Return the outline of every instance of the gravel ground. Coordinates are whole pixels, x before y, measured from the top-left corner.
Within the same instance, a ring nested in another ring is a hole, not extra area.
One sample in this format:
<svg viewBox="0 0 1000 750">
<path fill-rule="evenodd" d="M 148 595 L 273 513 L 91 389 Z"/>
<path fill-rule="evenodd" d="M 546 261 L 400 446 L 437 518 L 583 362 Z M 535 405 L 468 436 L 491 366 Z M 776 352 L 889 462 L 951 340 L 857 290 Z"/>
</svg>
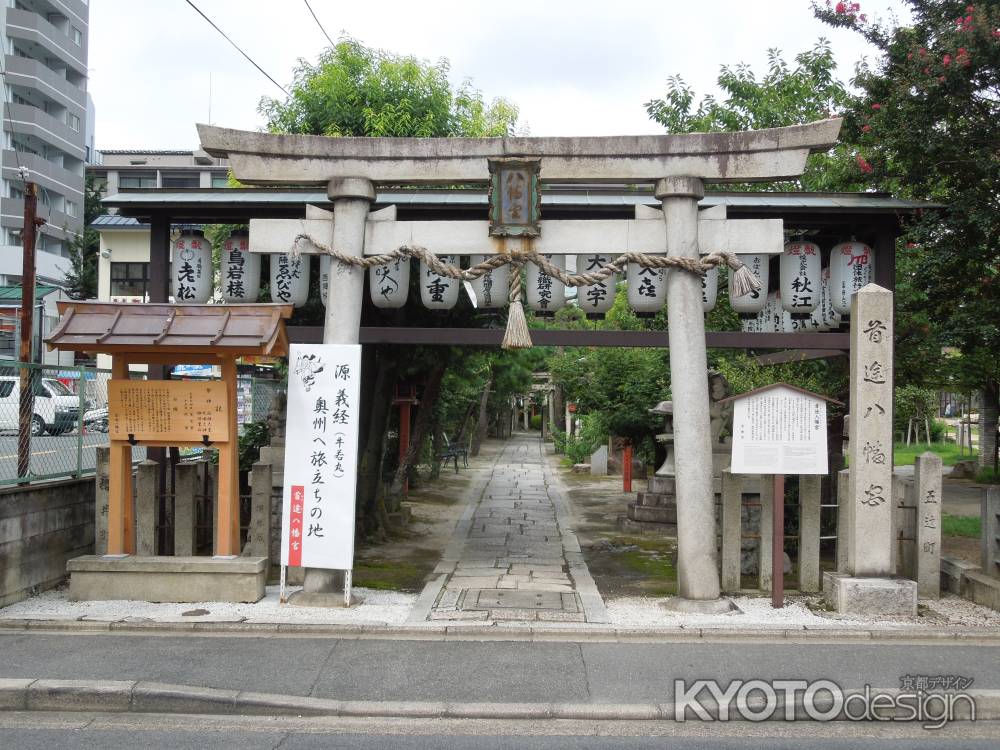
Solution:
<svg viewBox="0 0 1000 750">
<path fill-rule="evenodd" d="M 0 626 L 4 619 L 41 619 L 109 621 L 208 622 L 304 623 L 319 624 L 403 624 L 416 599 L 416 595 L 363 589 L 353 590 L 365 601 L 351 610 L 286 606 L 278 603 L 278 587 L 268 587 L 266 597 L 255 605 L 212 602 L 175 604 L 128 601 L 69 602 L 65 589 L 49 591 L 0 610 Z M 821 597 L 811 596 L 788 599 L 784 608 L 773 610 L 767 597 L 739 597 L 732 599 L 742 612 L 722 615 L 682 615 L 666 611 L 661 606 L 664 598 L 624 597 L 610 600 L 606 603 L 612 626 L 619 627 L 650 627 L 733 628 L 760 630 L 775 628 L 826 628 L 867 630 L 879 628 L 921 627 L 1000 627 L 1000 613 L 953 596 L 921 602 L 921 615 L 916 618 L 887 619 L 848 617 L 820 610 Z M 562 629 L 571 623 L 551 623 Z M 587 624 L 578 624 L 579 629 L 586 630 Z M 545 623 L 531 622 L 532 627 Z"/>
<path fill-rule="evenodd" d="M 133 621 L 152 620 L 162 622 L 223 622 L 242 621 L 268 623 L 373 624 L 402 624 L 417 598 L 414 594 L 356 588 L 352 592 L 364 601 L 352 609 L 335 609 L 281 605 L 279 601 L 279 586 L 267 586 L 265 599 L 253 604 L 211 602 L 195 603 L 154 603 L 135 601 L 99 601 L 69 602 L 65 588 L 53 590 L 0 609 L 0 625 L 4 619 L 81 619 L 97 621 Z M 297 591 L 299 587 L 289 587 L 289 593 Z M 199 612 L 185 617 L 184 612 Z"/>
<path fill-rule="evenodd" d="M 769 597 L 734 597 L 733 601 L 741 611 L 722 615 L 683 615 L 666 611 L 660 606 L 666 599 L 625 597 L 608 601 L 607 608 L 613 624 L 620 627 L 661 626 L 745 628 L 749 630 L 788 627 L 797 628 L 876 629 L 881 628 L 962 626 L 1000 627 L 1000 613 L 953 596 L 948 596 L 937 601 L 921 600 L 921 615 L 915 618 L 897 618 L 893 619 L 844 616 L 817 609 L 822 607 L 822 598 L 818 596 L 802 596 L 787 600 L 784 608 L 772 610 Z"/>
</svg>

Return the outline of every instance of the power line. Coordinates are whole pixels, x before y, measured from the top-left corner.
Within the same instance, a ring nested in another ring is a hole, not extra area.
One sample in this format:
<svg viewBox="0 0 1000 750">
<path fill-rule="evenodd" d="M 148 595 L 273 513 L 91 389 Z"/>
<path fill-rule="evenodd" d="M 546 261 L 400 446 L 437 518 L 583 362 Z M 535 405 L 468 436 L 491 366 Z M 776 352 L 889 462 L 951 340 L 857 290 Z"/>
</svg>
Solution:
<svg viewBox="0 0 1000 750">
<path fill-rule="evenodd" d="M 326 31 L 322 24 L 319 20 L 311 6 L 308 0 L 304 0 L 305 4 L 313 18 L 323 34 L 327 39 L 331 47 L 335 47 L 335 43 Z"/>
<path fill-rule="evenodd" d="M 200 15 L 234 47 L 242 55 L 269 80 L 283 92 L 286 96 L 290 96 L 289 92 L 262 68 L 203 12 L 190 0 L 186 0 L 187 4 L 190 6 Z"/>
</svg>

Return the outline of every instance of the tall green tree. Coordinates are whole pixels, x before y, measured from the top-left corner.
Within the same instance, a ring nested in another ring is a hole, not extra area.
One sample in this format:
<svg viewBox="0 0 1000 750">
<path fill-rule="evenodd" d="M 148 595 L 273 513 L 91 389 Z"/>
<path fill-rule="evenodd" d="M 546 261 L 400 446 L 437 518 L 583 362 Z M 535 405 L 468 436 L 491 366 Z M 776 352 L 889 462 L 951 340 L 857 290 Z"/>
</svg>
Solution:
<svg viewBox="0 0 1000 750">
<path fill-rule="evenodd" d="M 84 188 L 84 224 L 83 231 L 68 242 L 68 248 L 70 265 L 64 276 L 63 285 L 68 295 L 74 299 L 92 299 L 98 296 L 98 260 L 100 239 L 98 231 L 91 226 L 93 221 L 103 213 L 100 203 L 102 193 L 95 186 L 93 176 L 87 176 Z"/>
<path fill-rule="evenodd" d="M 678 76 L 668 78 L 665 96 L 648 101 L 645 106 L 651 118 L 673 133 L 740 131 L 796 125 L 830 117 L 845 107 L 850 99 L 847 87 L 835 77 L 836 64 L 830 43 L 821 38 L 812 49 L 799 53 L 790 64 L 776 48 L 768 50 L 767 72 L 760 78 L 748 64 L 722 65 L 717 81 L 723 98 L 707 95 L 696 101 L 695 91 Z M 810 155 L 804 174 L 791 186 L 787 183 L 763 183 L 740 186 L 752 190 L 854 190 L 861 186 L 861 174 L 855 163 L 853 148 L 845 142 L 826 153 Z"/>
<path fill-rule="evenodd" d="M 263 97 L 258 105 L 271 132 L 342 136 L 445 137 L 449 136 L 478 137 L 512 135 L 517 127 L 518 109 L 509 100 L 498 98 L 486 103 L 481 92 L 467 80 L 456 87 L 449 81 L 450 65 L 444 57 L 436 63 L 366 47 L 353 38 L 342 38 L 336 45 L 323 52 L 315 64 L 300 60 L 296 69 L 290 97 L 284 100 Z"/>
<path fill-rule="evenodd" d="M 352 38 L 343 38 L 321 54 L 316 64 L 300 60 L 287 99 L 261 98 L 259 108 L 271 132 L 332 136 L 395 137 L 481 137 L 510 135 L 517 131 L 518 108 L 503 98 L 486 103 L 482 93 L 467 80 L 455 87 L 449 79 L 449 64 L 445 58 L 436 63 L 366 47 Z M 469 407 L 457 393 L 442 388 L 449 370 L 459 372 L 473 361 L 472 353 L 431 347 L 381 347 L 367 348 L 362 402 L 367 416 L 358 439 L 362 454 L 359 462 L 358 501 L 360 532 L 377 537 L 385 537 L 388 514 L 398 508 L 404 479 L 425 453 L 424 447 L 441 429 L 452 431 L 452 421 L 460 423 Z M 416 384 L 424 395 L 418 408 L 410 448 L 399 467 L 386 460 L 393 411 L 389 406 L 397 382 Z M 442 325 L 456 316 L 469 315 L 469 303 L 465 300 L 442 320 L 413 302 L 401 314 L 412 324 Z M 490 369 L 472 368 L 484 388 Z M 416 274 L 411 274 L 411 299 L 418 297 Z M 385 492 L 386 480 L 391 479 L 389 493 Z"/>
<path fill-rule="evenodd" d="M 1000 199 L 1000 4 L 994 0 L 974 4 L 952 0 L 905 0 L 911 20 L 905 24 L 867 19 L 857 2 L 814 4 L 815 15 L 830 25 L 855 31 L 874 47 L 877 54 L 871 63 L 859 66 L 855 83 L 861 92 L 848 102 L 846 130 L 856 139 L 867 187 L 944 204 L 944 210 L 923 213 L 907 226 L 904 274 L 921 303 L 927 325 L 944 343 L 957 347 L 962 353 L 956 372 L 960 380 L 979 389 L 983 396 L 981 461 L 997 467 L 997 413 L 1000 400 L 1000 263 Z"/>
</svg>

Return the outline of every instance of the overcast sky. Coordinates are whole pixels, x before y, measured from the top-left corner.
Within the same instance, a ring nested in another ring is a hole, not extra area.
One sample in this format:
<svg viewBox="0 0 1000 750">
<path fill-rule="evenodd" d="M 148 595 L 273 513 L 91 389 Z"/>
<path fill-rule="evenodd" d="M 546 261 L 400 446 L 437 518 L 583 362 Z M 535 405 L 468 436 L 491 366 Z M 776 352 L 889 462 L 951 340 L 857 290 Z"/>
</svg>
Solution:
<svg viewBox="0 0 1000 750">
<path fill-rule="evenodd" d="M 448 57 L 455 82 L 469 77 L 488 99 L 504 95 L 520 107 L 521 121 L 535 136 L 639 134 L 663 132 L 647 117 L 643 103 L 664 93 L 666 78 L 678 73 L 700 94 L 713 92 L 720 64 L 750 63 L 762 75 L 768 47 L 778 47 L 789 60 L 824 36 L 833 42 L 842 80 L 850 79 L 855 61 L 870 52 L 856 35 L 826 27 L 814 19 L 807 0 L 625 0 L 508 0 L 488 3 L 471 0 L 363 0 L 352 2 L 309 0 L 324 27 L 334 40 L 345 33 L 370 46 L 433 60 Z M 198 146 L 194 123 L 208 121 L 221 126 L 257 130 L 264 124 L 256 109 L 260 96 L 282 93 L 235 50 L 183 0 L 90 0 L 90 90 L 96 105 L 96 142 L 99 149 L 189 149 Z M 282 85 L 288 86 L 298 58 L 314 61 L 327 42 L 303 0 L 194 0 L 195 4 Z M 862 0 L 864 12 L 880 16 L 900 7 L 899 0 Z"/>
</svg>

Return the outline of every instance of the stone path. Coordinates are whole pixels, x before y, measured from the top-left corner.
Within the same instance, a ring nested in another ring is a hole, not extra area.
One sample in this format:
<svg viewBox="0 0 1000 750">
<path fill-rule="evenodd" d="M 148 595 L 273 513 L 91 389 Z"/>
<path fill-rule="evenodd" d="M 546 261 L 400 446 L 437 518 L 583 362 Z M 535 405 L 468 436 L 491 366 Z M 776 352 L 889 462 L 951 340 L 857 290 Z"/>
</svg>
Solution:
<svg viewBox="0 0 1000 750">
<path fill-rule="evenodd" d="M 541 452 L 543 446 L 536 435 L 515 433 L 507 442 L 490 471 L 472 487 L 469 504 L 435 572 L 435 578 L 424 589 L 410 617 L 410 622 L 423 622 L 427 620 L 609 622 L 605 606 L 585 564 L 575 535 L 569 526 L 565 500 L 556 476 L 551 472 Z"/>
</svg>

